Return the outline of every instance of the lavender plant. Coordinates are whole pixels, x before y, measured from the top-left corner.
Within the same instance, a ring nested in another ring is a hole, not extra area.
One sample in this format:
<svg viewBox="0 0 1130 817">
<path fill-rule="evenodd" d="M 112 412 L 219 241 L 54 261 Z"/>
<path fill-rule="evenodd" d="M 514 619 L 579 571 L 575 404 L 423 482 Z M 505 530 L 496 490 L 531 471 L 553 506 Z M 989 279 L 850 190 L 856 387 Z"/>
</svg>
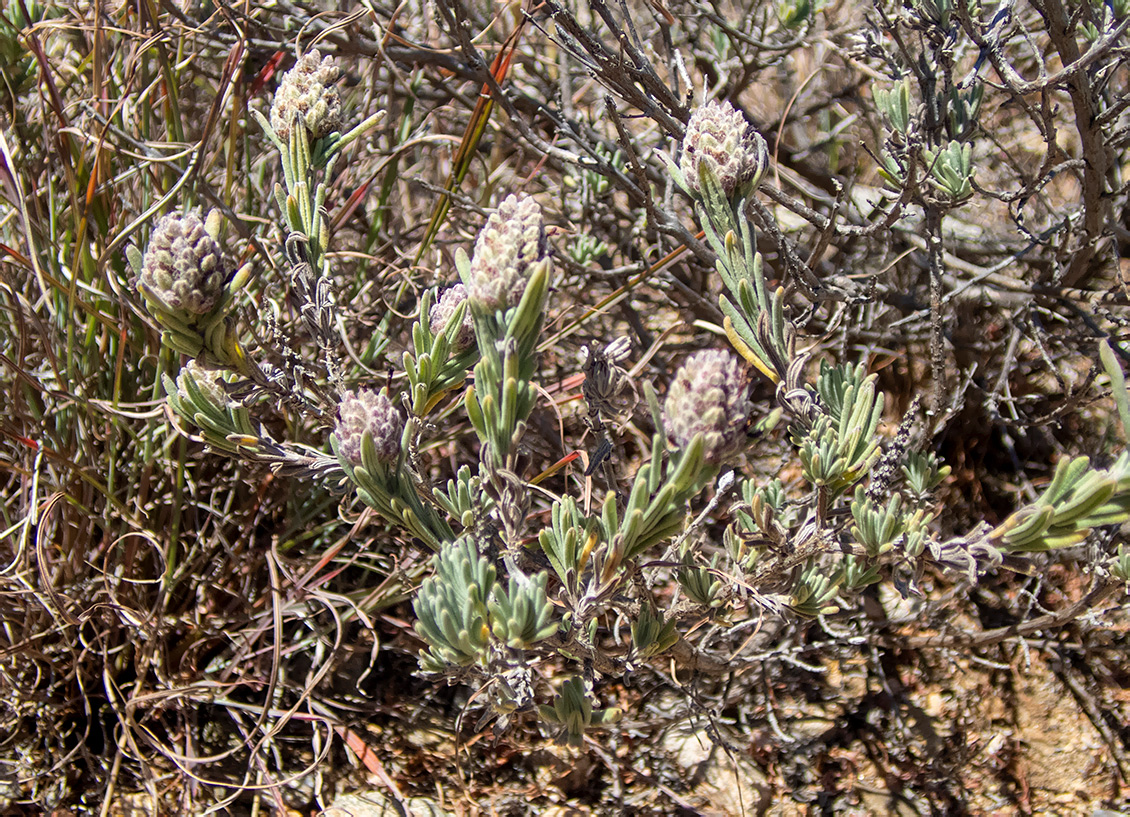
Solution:
<svg viewBox="0 0 1130 817">
<path fill-rule="evenodd" d="M 1125 183 L 1128 0 L 983 4 L 933 0 L 720 4 L 690 15 L 678 4 L 543 3 L 498 14 L 489 3 L 368 4 L 360 15 L 326 4 L 20 2 L 0 9 L 0 354 L 1 434 L 0 637 L 0 812 L 137 809 L 169 813 L 325 809 L 351 761 L 366 763 L 402 808 L 418 812 L 418 769 L 456 769 L 470 808 L 514 810 L 514 789 L 581 810 L 671 810 L 661 796 L 707 811 L 717 761 L 764 775 L 742 807 L 818 797 L 828 810 L 873 806 L 870 778 L 898 783 L 897 808 L 984 812 L 1023 795 L 1031 812 L 1053 812 L 1071 797 L 1113 810 L 1130 769 L 1117 684 L 1126 672 L 1126 363 L 1130 192 Z M 1046 756 L 1028 691 L 1055 686 L 1059 745 Z M 530 769 L 585 753 L 565 779 Z M 536 752 L 538 732 L 572 745 L 570 752 Z M 693 766 L 682 735 L 695 747 L 724 750 Z M 1035 776 L 1052 766 L 1063 787 L 1052 793 Z M 525 753 L 501 775 L 492 752 Z M 294 35 L 304 50 L 285 57 L 276 38 Z M 418 657 L 425 680 L 401 677 Z"/>
<path fill-rule="evenodd" d="M 302 57 L 280 85 L 270 117 L 257 119 L 280 153 L 287 187 L 276 194 L 288 231 L 283 243 L 304 322 L 318 347 L 321 385 L 311 386 L 310 403 L 335 420 L 327 453 L 273 440 L 250 419 L 248 403 L 281 379 L 299 391 L 299 378 L 254 362 L 229 311 L 248 278 L 231 274 L 212 235 L 195 216 L 161 222 L 144 257 L 138 285 L 170 348 L 197 359 L 165 384 L 170 406 L 217 450 L 259 459 L 346 486 L 386 521 L 435 553 L 413 601 L 422 670 L 456 681 L 486 685 L 494 714 L 534 713 L 570 745 L 581 745 L 588 728 L 614 725 L 620 712 L 595 705 L 595 677 L 618 677 L 659 656 L 699 670 L 726 672 L 737 664 L 715 661 L 709 641 L 690 642 L 684 623 L 695 616 L 754 621 L 768 613 L 805 619 L 831 616 L 870 586 L 886 580 L 911 593 L 929 563 L 975 580 L 1010 554 L 1066 547 L 1083 541 L 1093 529 L 1130 520 L 1130 454 L 1099 470 L 1085 457 L 1061 460 L 1044 495 L 998 524 L 943 541 L 935 533 L 932 494 L 949 471 L 931 452 L 909 450 L 904 430 L 889 440 L 880 430 L 887 404 L 865 359 L 837 364 L 823 358 L 812 377 L 813 353 L 800 350 L 784 287 L 770 290 L 751 213 L 769 161 L 766 142 L 729 103 L 710 102 L 693 112 L 677 158 L 664 157 L 669 174 L 688 197 L 716 260 L 724 334 L 736 354 L 718 348 L 691 354 L 673 374 L 662 405 L 651 382 L 641 384 L 654 428 L 646 456 L 623 486 L 611 483 L 594 511 L 569 492 L 538 494 L 523 445 L 538 400 L 539 356 L 551 293 L 552 257 L 541 207 L 532 196 L 506 196 L 485 222 L 471 253 L 455 251 L 459 283 L 424 291 L 393 388 L 345 387 L 347 367 L 338 358 L 324 180 L 343 147 L 358 137 L 376 118 L 340 135 L 342 113 L 332 61 L 315 53 Z M 891 126 L 881 169 L 889 183 L 903 185 L 920 170 L 945 208 L 957 207 L 971 195 L 973 175 L 968 142 L 917 147 L 908 83 L 875 92 Z M 463 408 L 478 441 L 478 461 L 462 465 L 444 487 L 433 486 L 417 462 L 438 406 L 461 388 Z M 801 479 L 788 487 L 740 467 L 750 428 L 768 429 L 784 417 Z M 591 429 L 608 443 L 604 420 L 619 389 L 612 379 L 629 350 L 618 342 L 585 360 Z M 707 555 L 691 545 L 711 510 L 734 485 L 742 496 L 717 548 Z M 750 372 L 775 385 L 777 409 L 759 424 L 750 395 Z M 536 682 L 529 669 L 531 656 L 558 663 L 570 677 L 557 692 Z M 953 132 L 967 137 L 980 95 L 954 96 Z M 1102 358 L 1129 421 L 1120 370 L 1107 349 Z M 1127 580 L 1127 555 L 1120 551 L 1109 567 L 1112 580 Z M 690 516 L 713 483 L 716 495 L 703 515 Z M 625 645 L 616 637 L 622 622 L 631 634 Z"/>
</svg>

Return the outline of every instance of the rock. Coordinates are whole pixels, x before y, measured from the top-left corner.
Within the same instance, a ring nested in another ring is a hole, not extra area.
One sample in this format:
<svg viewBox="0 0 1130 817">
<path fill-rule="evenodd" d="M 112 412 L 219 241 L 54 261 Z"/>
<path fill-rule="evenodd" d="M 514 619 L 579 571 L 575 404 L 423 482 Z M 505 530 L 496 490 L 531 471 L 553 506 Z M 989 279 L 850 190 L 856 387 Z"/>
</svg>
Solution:
<svg viewBox="0 0 1130 817">
<path fill-rule="evenodd" d="M 378 791 L 359 792 L 340 795 L 321 813 L 321 817 L 402 817 L 405 813 L 391 798 Z M 440 808 L 434 801 L 424 797 L 413 797 L 407 799 L 405 803 L 409 817 L 448 817 L 448 812 Z"/>
<path fill-rule="evenodd" d="M 770 805 L 772 790 L 765 775 L 759 767 L 748 758 L 737 752 L 728 754 L 715 744 L 705 730 L 688 733 L 678 729 L 669 731 L 664 739 L 663 748 L 673 755 L 679 766 L 686 771 L 687 779 L 693 782 L 691 791 L 683 796 L 702 814 L 717 817 L 763 814 Z"/>
</svg>

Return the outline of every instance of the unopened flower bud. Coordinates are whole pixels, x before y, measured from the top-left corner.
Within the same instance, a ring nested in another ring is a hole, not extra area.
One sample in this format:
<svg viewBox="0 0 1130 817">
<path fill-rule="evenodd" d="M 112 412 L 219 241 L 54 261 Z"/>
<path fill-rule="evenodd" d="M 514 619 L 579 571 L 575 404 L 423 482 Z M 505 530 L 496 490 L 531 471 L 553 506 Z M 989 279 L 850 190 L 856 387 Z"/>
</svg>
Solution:
<svg viewBox="0 0 1130 817">
<path fill-rule="evenodd" d="M 669 389 L 664 408 L 666 430 L 673 442 L 681 448 L 686 448 L 697 434 L 704 434 L 704 458 L 708 464 L 717 464 L 740 448 L 745 436 L 745 423 L 753 407 L 747 396 L 748 387 L 741 362 L 729 352 L 718 350 L 705 350 L 690 356 L 676 373 Z"/>
<path fill-rule="evenodd" d="M 189 405 L 195 404 L 187 381 L 191 380 L 199 391 L 207 401 L 217 408 L 224 409 L 231 406 L 233 402 L 224 388 L 222 380 L 217 372 L 206 369 L 194 360 L 190 360 L 181 370 L 177 377 L 177 394 L 180 400 Z"/>
<path fill-rule="evenodd" d="M 355 393 L 351 391 L 345 392 L 338 407 L 338 418 L 334 434 L 338 444 L 338 450 L 342 458 L 359 466 L 362 462 L 362 441 L 366 432 L 371 435 L 378 461 L 394 463 L 399 457 L 404 423 L 400 414 L 384 392 L 362 389 Z"/>
<path fill-rule="evenodd" d="M 448 323 L 457 309 L 467 298 L 466 290 L 463 284 L 456 284 L 444 291 L 429 312 L 429 328 L 432 335 L 437 336 L 444 333 Z M 463 319 L 454 339 L 453 347 L 457 352 L 468 348 L 474 340 L 474 329 L 472 317 L 469 309 L 464 309 Z"/>
<path fill-rule="evenodd" d="M 701 195 L 700 165 L 704 164 L 712 170 L 726 196 L 732 196 L 736 191 L 747 196 L 756 186 L 768 165 L 768 149 L 764 139 L 749 126 L 742 114 L 727 101 L 721 102 L 711 100 L 693 113 L 687 126 L 680 166 L 686 183 L 694 194 Z"/>
<path fill-rule="evenodd" d="M 491 215 L 476 241 L 466 293 L 469 300 L 485 313 L 517 305 L 525 289 L 531 266 L 545 256 L 547 249 L 546 231 L 540 208 L 534 199 L 525 195 L 510 195 L 501 204 L 495 213 Z"/>
<path fill-rule="evenodd" d="M 341 105 L 335 85 L 341 74 L 340 70 L 328 56 L 323 59 L 318 51 L 314 50 L 299 57 L 295 65 L 285 74 L 276 91 L 271 110 L 270 123 L 277 136 L 284 142 L 288 140 L 295 123 L 306 128 L 312 140 L 320 139 L 339 129 L 341 120 Z"/>
<path fill-rule="evenodd" d="M 183 216 L 167 215 L 160 220 L 152 234 L 143 258 L 139 284 L 144 292 L 170 309 L 179 310 L 196 315 L 206 314 L 217 304 L 231 275 L 231 271 L 217 242 L 206 230 L 204 223 L 197 214 L 191 213 Z"/>
</svg>

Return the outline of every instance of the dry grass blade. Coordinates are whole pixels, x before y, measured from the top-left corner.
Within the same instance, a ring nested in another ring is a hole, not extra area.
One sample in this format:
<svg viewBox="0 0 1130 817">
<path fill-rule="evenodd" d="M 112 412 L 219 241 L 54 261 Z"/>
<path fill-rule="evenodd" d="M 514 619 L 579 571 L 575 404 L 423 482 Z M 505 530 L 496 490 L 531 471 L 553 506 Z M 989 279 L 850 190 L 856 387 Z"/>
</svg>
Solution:
<svg viewBox="0 0 1130 817">
<path fill-rule="evenodd" d="M 461 186 L 470 168 L 480 142 L 488 126 L 495 103 L 493 90 L 490 84 L 483 83 L 463 136 L 454 157 L 452 170 L 435 204 L 414 262 L 419 263 L 428 250 L 442 226 L 451 205 L 451 194 Z M 489 69 L 496 86 L 502 86 L 509 71 L 526 22 L 524 15 L 500 48 Z"/>
</svg>

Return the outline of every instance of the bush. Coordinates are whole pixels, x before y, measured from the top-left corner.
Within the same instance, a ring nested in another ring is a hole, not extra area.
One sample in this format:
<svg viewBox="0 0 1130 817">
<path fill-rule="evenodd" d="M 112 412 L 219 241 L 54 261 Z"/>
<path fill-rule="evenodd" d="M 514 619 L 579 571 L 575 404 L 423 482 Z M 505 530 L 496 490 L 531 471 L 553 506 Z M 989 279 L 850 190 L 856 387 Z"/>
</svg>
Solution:
<svg viewBox="0 0 1130 817">
<path fill-rule="evenodd" d="M 1105 741 L 1106 799 L 1128 775 L 1124 708 L 1102 689 L 1127 672 L 1124 604 L 1130 561 L 1120 528 L 1130 517 L 1130 406 L 1123 374 L 1122 164 L 1125 10 L 1116 5 L 953 6 L 933 0 L 862 8 L 785 3 L 753 10 L 648 7 L 627 20 L 600 3 L 585 12 L 550 1 L 493 21 L 511 32 L 489 65 L 468 32 L 489 29 L 481 11 L 442 1 L 432 22 L 419 7 L 339 16 L 287 4 L 238 18 L 227 9 L 110 9 L 22 4 L 4 17 L 0 46 L 15 67 L 5 89 L 3 262 L 6 473 L 1 676 L 11 757 L 4 802 L 64 808 L 144 795 L 153 810 L 328 804 L 336 786 L 324 777 L 346 747 L 399 799 L 412 776 L 361 725 L 408 734 L 429 717 L 462 739 L 489 728 L 502 752 L 551 740 L 601 759 L 612 787 L 573 792 L 580 804 L 627 809 L 621 786 L 689 786 L 643 741 L 683 720 L 707 722 L 710 741 L 778 773 L 772 797 L 858 803 L 865 787 L 835 773 L 840 742 L 897 765 L 916 804 L 978 810 L 972 770 L 995 762 L 954 726 L 957 751 L 923 750 L 900 711 L 938 683 L 954 686 L 952 659 L 1007 669 L 1042 652 Z M 463 780 L 484 804 L 492 783 L 487 748 Z M 836 733 L 800 739 L 807 704 L 830 714 Z M 1027 782 L 996 767 L 996 796 L 1018 799 Z M 834 680 L 847 670 L 866 680 L 854 699 Z M 439 135 L 463 132 L 452 153 Z"/>
</svg>

